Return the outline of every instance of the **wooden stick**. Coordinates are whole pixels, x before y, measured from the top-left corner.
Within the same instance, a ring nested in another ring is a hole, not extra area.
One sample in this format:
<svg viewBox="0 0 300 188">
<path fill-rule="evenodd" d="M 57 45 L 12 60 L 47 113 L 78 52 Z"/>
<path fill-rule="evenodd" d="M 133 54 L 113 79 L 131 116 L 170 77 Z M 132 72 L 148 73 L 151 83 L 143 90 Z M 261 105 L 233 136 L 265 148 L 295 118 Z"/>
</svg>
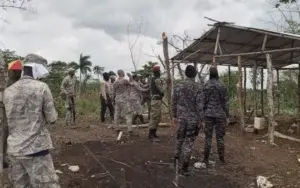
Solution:
<svg viewBox="0 0 300 188">
<path fill-rule="evenodd" d="M 300 47 L 297 47 L 293 48 L 288 48 L 280 49 L 272 50 L 257 52 L 240 53 L 235 54 L 231 54 L 217 55 L 213 57 L 217 58 L 226 57 L 243 56 L 256 55 L 264 54 L 267 54 L 279 52 L 292 51 L 300 51 Z"/>
<path fill-rule="evenodd" d="M 247 76 L 246 67 L 244 67 L 244 92 L 243 99 L 244 107 L 243 105 L 244 109 L 244 113 L 246 116 L 247 112 L 247 100 L 246 102 L 247 98 L 247 85 L 246 87 L 247 83 Z"/>
<path fill-rule="evenodd" d="M 241 56 L 238 56 L 238 70 L 239 74 L 238 91 L 239 107 L 240 115 L 240 119 L 241 133 L 244 134 L 245 123 L 244 120 L 244 112 L 243 103 L 242 88 L 243 90 L 242 85 L 243 78 L 242 71 L 241 60 Z"/>
<path fill-rule="evenodd" d="M 254 89 L 253 93 L 254 91 L 253 98 L 253 102 L 254 112 L 254 116 L 257 117 L 257 89 L 256 91 L 257 87 L 256 85 L 257 81 L 257 62 L 255 62 L 253 70 L 253 91 Z"/>
<path fill-rule="evenodd" d="M 277 93 L 278 91 L 277 96 L 277 113 L 280 114 L 280 82 L 279 73 L 279 69 L 276 69 L 277 79 Z"/>
<path fill-rule="evenodd" d="M 268 71 L 267 85 L 268 103 L 269 110 L 268 123 L 269 124 L 268 126 L 269 142 L 272 144 L 274 144 L 274 107 L 273 90 L 273 70 L 271 56 L 270 54 L 266 54 L 267 63 Z"/>
<path fill-rule="evenodd" d="M 167 74 L 167 80 L 168 84 L 167 91 L 167 99 L 169 111 L 171 121 L 173 117 L 172 112 L 172 108 L 171 99 L 172 93 L 171 88 L 169 84 L 171 84 L 171 78 L 170 63 L 169 59 L 168 44 L 168 38 L 165 33 L 164 31 L 162 34 L 163 46 L 163 50 L 165 61 L 166 68 Z"/>
<path fill-rule="evenodd" d="M 266 50 L 265 49 L 268 36 L 269 35 L 265 34 L 262 47 L 262 51 Z"/>
<path fill-rule="evenodd" d="M 276 131 L 274 132 L 274 136 L 281 138 L 286 139 L 293 141 L 300 142 L 300 139 L 292 138 L 294 137 L 287 136 Z"/>
<path fill-rule="evenodd" d="M 264 87 L 263 89 L 264 81 L 264 70 L 262 67 L 261 72 L 261 115 L 263 118 L 264 114 Z"/>
</svg>

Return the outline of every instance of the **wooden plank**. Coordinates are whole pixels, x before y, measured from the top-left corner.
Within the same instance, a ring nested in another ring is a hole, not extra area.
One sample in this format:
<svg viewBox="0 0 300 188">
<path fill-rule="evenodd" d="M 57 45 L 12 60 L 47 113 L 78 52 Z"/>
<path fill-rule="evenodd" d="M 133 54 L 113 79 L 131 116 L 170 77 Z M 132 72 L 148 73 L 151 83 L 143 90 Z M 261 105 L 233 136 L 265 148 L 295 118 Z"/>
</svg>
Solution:
<svg viewBox="0 0 300 188">
<path fill-rule="evenodd" d="M 272 144 L 274 144 L 274 107 L 273 90 L 273 70 L 271 56 L 270 54 L 266 54 L 268 72 L 267 83 L 267 87 L 268 105 L 269 110 L 268 123 L 268 130 L 269 142 Z"/>
<path fill-rule="evenodd" d="M 238 56 L 238 71 L 239 75 L 238 84 L 238 93 L 239 105 L 240 119 L 241 133 L 244 134 L 245 123 L 244 116 L 243 99 L 242 89 L 243 90 L 242 86 L 243 76 L 241 62 L 241 56 Z"/>
<path fill-rule="evenodd" d="M 279 52 L 294 51 L 300 51 L 300 47 L 297 47 L 293 48 L 286 48 L 282 49 L 270 50 L 266 51 L 254 52 L 243 53 L 229 54 L 217 55 L 213 57 L 217 58 L 226 57 L 243 56 L 256 55 L 265 54 L 269 54 Z"/>
</svg>

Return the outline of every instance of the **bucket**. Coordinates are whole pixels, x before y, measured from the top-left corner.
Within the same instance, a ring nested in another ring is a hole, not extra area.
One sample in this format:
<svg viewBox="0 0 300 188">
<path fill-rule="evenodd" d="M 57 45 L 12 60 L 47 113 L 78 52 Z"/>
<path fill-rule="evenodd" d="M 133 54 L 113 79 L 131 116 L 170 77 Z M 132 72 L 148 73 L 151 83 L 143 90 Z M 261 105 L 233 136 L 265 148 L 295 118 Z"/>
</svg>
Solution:
<svg viewBox="0 0 300 188">
<path fill-rule="evenodd" d="M 255 117 L 254 120 L 254 128 L 260 130 L 265 128 L 265 118 L 257 117 Z"/>
</svg>

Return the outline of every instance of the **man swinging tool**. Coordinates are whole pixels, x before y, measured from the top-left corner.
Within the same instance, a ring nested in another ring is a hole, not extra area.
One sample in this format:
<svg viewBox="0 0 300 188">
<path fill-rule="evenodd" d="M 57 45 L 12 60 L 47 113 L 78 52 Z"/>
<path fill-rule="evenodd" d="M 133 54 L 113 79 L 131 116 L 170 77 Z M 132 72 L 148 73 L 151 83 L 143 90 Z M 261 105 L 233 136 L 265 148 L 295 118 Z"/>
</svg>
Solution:
<svg viewBox="0 0 300 188">
<path fill-rule="evenodd" d="M 155 65 L 152 70 L 153 70 L 153 77 L 151 80 L 150 91 L 151 89 L 151 111 L 149 127 L 149 132 L 148 139 L 151 141 L 156 141 L 154 142 L 160 141 L 158 138 L 157 133 L 158 125 L 161 119 L 161 112 L 162 100 L 164 96 L 165 89 L 164 86 L 163 81 L 160 77 L 161 75 L 159 66 Z"/>
</svg>

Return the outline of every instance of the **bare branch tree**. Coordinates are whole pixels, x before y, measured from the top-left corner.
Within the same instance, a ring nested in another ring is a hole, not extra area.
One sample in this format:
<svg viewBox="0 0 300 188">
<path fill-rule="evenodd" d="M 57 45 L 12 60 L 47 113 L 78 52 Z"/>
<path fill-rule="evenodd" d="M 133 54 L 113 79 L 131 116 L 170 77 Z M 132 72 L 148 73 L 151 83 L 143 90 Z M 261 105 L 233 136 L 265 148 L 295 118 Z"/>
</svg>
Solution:
<svg viewBox="0 0 300 188">
<path fill-rule="evenodd" d="M 31 11 L 31 6 L 30 8 L 29 3 L 32 1 L 30 0 L 0 0 L 0 8 L 4 9 L 2 10 L 7 10 L 11 8 L 13 9 L 17 9 L 25 11 Z"/>
<path fill-rule="evenodd" d="M 143 18 L 141 18 L 141 20 L 135 24 L 136 26 L 136 30 L 134 31 L 132 31 L 132 28 L 133 26 L 129 20 L 129 22 L 127 28 L 128 47 L 129 48 L 131 60 L 133 64 L 135 71 L 137 71 L 137 67 L 140 56 L 141 49 L 140 47 L 137 55 L 135 52 L 135 48 L 141 35 L 143 34 Z M 131 39 L 131 35 L 135 35 L 134 39 L 132 41 Z"/>
</svg>

